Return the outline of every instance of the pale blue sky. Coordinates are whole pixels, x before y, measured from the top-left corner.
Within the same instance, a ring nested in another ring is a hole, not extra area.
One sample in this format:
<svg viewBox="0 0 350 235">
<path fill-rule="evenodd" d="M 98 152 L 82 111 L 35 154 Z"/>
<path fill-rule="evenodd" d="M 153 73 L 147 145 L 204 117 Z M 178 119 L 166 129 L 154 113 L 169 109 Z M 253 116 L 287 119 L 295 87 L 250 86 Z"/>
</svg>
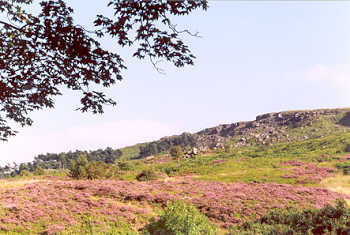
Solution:
<svg viewBox="0 0 350 235">
<path fill-rule="evenodd" d="M 343 107 L 350 106 L 350 29 L 350 2 L 299 1 L 281 2 L 258 2 L 210 1 L 210 7 L 207 12 L 199 11 L 187 17 L 175 19 L 178 26 L 200 32 L 202 38 L 185 38 L 196 56 L 195 66 L 182 69 L 178 69 L 168 64 L 160 65 L 166 70 L 166 75 L 158 74 L 148 61 L 141 61 L 128 57 L 128 50 L 118 48 L 112 39 L 103 40 L 104 46 L 122 54 L 127 62 L 128 70 L 124 72 L 125 80 L 105 92 L 115 98 L 118 104 L 116 107 L 107 107 L 104 115 L 82 114 L 74 110 L 79 104 L 79 97 L 70 92 L 56 100 L 56 109 L 41 111 L 33 114 L 34 124 L 20 131 L 17 137 L 13 137 L 6 143 L 0 143 L 0 164 L 15 161 L 19 162 L 32 160 L 35 155 L 48 152 L 58 152 L 79 149 L 91 150 L 110 146 L 115 148 L 160 138 L 165 135 L 179 134 L 185 131 L 193 132 L 208 127 L 220 124 L 254 119 L 257 114 L 286 110 Z M 90 0 L 73 0 L 73 7 L 76 12 L 76 21 L 87 27 L 91 25 L 94 15 L 105 12 L 105 8 Z"/>
</svg>

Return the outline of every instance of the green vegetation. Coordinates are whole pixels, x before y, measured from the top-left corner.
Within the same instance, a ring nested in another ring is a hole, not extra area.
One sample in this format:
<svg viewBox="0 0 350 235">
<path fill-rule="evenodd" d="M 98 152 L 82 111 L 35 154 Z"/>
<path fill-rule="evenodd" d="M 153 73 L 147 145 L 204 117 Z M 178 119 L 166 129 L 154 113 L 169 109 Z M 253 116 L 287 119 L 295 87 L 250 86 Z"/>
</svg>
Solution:
<svg viewBox="0 0 350 235">
<path fill-rule="evenodd" d="M 350 152 L 350 144 L 349 142 L 346 146 L 344 151 L 348 153 Z"/>
<path fill-rule="evenodd" d="M 142 146 L 140 146 L 140 153 L 139 158 L 143 158 L 152 155 L 154 155 L 168 152 L 172 147 L 177 146 L 181 147 L 182 148 L 191 147 L 195 147 L 196 143 L 196 140 L 192 134 L 188 133 L 182 133 L 184 134 L 172 136 L 167 138 L 163 138 L 158 141 L 154 141 L 146 144 Z"/>
<path fill-rule="evenodd" d="M 142 159 L 136 160 L 118 160 L 115 165 L 99 163 L 111 172 L 114 167 L 113 175 L 123 180 L 151 180 L 157 174 L 154 172 L 161 172 L 169 176 L 184 175 L 193 174 L 198 179 L 210 181 L 233 182 L 257 182 L 296 183 L 296 179 L 281 177 L 286 174 L 285 170 L 291 166 L 281 166 L 281 162 L 292 160 L 298 160 L 307 163 L 314 163 L 324 167 L 336 167 L 340 169 L 349 163 L 339 163 L 337 155 L 341 156 L 344 153 L 345 147 L 350 140 L 350 133 L 343 133 L 316 139 L 296 142 L 281 143 L 277 143 L 273 145 L 267 145 L 245 146 L 222 150 L 217 150 L 213 152 L 201 155 L 196 158 L 188 159 L 181 158 L 177 161 L 157 161 L 162 159 L 163 155 L 156 156 L 153 163 L 148 163 Z M 313 184 L 308 181 L 303 184 Z"/>
<path fill-rule="evenodd" d="M 139 181 L 145 181 L 154 180 L 158 178 L 156 173 L 155 173 L 153 169 L 146 169 L 141 172 L 141 173 L 136 176 L 136 179 Z"/>
<path fill-rule="evenodd" d="M 69 176 L 75 179 L 87 179 L 91 180 L 96 179 L 110 178 L 115 175 L 115 171 L 116 169 L 111 165 L 107 164 L 103 162 L 91 161 L 93 162 L 88 162 L 86 155 L 82 154 L 76 159 L 78 160 L 71 160 L 71 166 L 69 169 Z"/>
<path fill-rule="evenodd" d="M 157 170 L 165 173 L 169 176 L 193 174 L 198 175 L 197 179 L 228 182 L 265 182 L 288 183 L 296 183 L 295 179 L 282 178 L 281 176 L 287 173 L 283 170 L 289 166 L 281 166 L 280 162 L 296 159 L 308 163 L 316 163 L 326 167 L 335 167 L 338 158 L 329 158 L 327 161 L 327 156 L 339 154 L 343 154 L 345 145 L 350 139 L 350 133 L 333 135 L 313 140 L 285 143 L 278 143 L 273 145 L 245 146 L 231 149 L 229 153 L 219 150 L 215 152 L 202 155 L 194 159 L 181 159 L 178 163 L 174 161 L 152 165 Z M 142 167 L 149 167 L 146 163 Z"/>
<path fill-rule="evenodd" d="M 350 161 L 346 161 L 348 162 L 337 163 L 336 166 L 338 169 L 342 169 L 344 175 L 346 175 L 350 174 Z"/>
<path fill-rule="evenodd" d="M 80 213 L 68 215 L 63 209 L 61 213 L 72 217 L 64 221 L 76 221 L 68 226 L 63 220 L 56 223 L 52 228 L 65 234 L 170 234 L 178 235 L 221 234 L 348 234 L 350 210 L 343 201 L 315 210 L 338 198 L 348 199 L 326 189 L 350 195 L 350 156 L 349 152 L 350 133 L 343 130 L 349 126 L 333 125 L 341 120 L 344 124 L 348 124 L 348 115 L 344 120 L 344 113 L 340 113 L 336 116 L 323 118 L 309 125 L 307 121 L 285 130 L 291 139 L 304 134 L 307 138 L 285 142 L 262 143 L 257 141 L 233 147 L 240 140 L 235 137 L 220 146 L 187 158 L 183 158 L 183 150 L 193 144 L 190 134 L 162 138 L 158 141 L 136 145 L 124 148 L 119 151 L 110 149 L 88 152 L 77 151 L 63 156 L 52 154 L 43 155 L 31 163 L 19 165 L 12 175 L 16 177 L 7 184 L 16 189 L 11 197 L 2 198 L 10 201 L 10 207 L 0 210 L 0 215 L 15 220 L 26 214 L 21 210 L 33 212 L 34 205 L 28 211 L 27 204 L 37 205 L 41 198 L 57 203 L 56 208 L 64 208 L 69 201 L 69 210 Z M 39 232 L 52 227 L 40 221 L 12 227 L 21 232 L 30 227 Z M 26 204 L 11 205 L 12 197 L 23 198 L 33 197 L 32 192 L 41 192 L 42 196 L 30 199 Z M 90 181 L 60 180 L 55 183 L 55 179 L 67 179 L 67 175 L 73 179 L 117 179 L 119 180 Z M 50 196 L 69 191 L 71 195 L 63 200 L 59 197 Z M 276 204 L 272 204 L 270 194 L 277 198 Z M 5 176 L 12 169 L 4 167 L 3 172 Z M 11 220 L 5 220 L 1 225 L 11 225 Z M 213 133 L 218 130 L 214 128 L 203 132 Z M 152 157 L 138 158 L 152 153 Z M 229 182 L 238 184 L 224 184 L 220 182 Z M 28 180 L 30 187 L 24 187 Z M 284 208 L 268 212 L 274 208 Z M 136 181 L 149 181 L 144 184 Z M 10 187 L 5 185 L 3 192 Z M 209 220 L 216 223 L 214 227 Z"/>
<path fill-rule="evenodd" d="M 182 146 L 174 146 L 170 148 L 170 154 L 172 157 L 172 158 L 177 160 L 183 157 L 184 155 L 183 151 L 181 147 Z"/>
<path fill-rule="evenodd" d="M 339 200 L 335 206 L 328 205 L 320 209 L 313 209 L 299 210 L 294 208 L 290 209 L 283 209 L 275 210 L 263 216 L 259 220 L 252 222 L 253 221 L 248 221 L 232 229 L 231 234 L 249 234 L 253 235 L 266 234 L 282 234 L 280 235 L 298 234 L 302 235 L 307 234 L 327 234 L 334 235 L 343 234 L 345 235 L 350 233 L 350 208 L 346 207 L 345 202 Z"/>
<path fill-rule="evenodd" d="M 181 201 L 169 202 L 163 213 L 158 220 L 153 220 L 146 226 L 144 230 L 143 235 L 156 235 L 160 234 L 175 235 L 216 235 L 216 229 L 211 223 L 208 218 L 201 214 L 196 208 Z"/>
</svg>

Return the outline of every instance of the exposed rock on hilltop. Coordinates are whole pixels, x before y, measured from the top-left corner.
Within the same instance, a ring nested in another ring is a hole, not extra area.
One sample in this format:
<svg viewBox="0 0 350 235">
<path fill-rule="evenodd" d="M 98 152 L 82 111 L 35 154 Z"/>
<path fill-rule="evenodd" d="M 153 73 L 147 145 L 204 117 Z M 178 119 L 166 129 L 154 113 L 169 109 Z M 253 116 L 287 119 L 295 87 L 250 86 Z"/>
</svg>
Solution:
<svg viewBox="0 0 350 235">
<path fill-rule="evenodd" d="M 183 147 L 198 147 L 201 151 L 205 151 L 210 148 L 223 148 L 226 143 L 232 146 L 237 146 L 257 144 L 271 144 L 277 142 L 297 141 L 312 138 L 318 138 L 329 134 L 341 132 L 346 132 L 350 131 L 350 108 L 345 109 L 327 109 L 296 111 L 292 111 L 269 113 L 257 116 L 254 121 L 240 122 L 229 124 L 225 124 L 210 128 L 205 129 L 194 134 L 184 133 L 181 135 L 166 137 L 159 140 L 147 144 L 141 148 L 140 155 L 141 157 L 167 151 L 172 145 L 180 145 Z"/>
</svg>

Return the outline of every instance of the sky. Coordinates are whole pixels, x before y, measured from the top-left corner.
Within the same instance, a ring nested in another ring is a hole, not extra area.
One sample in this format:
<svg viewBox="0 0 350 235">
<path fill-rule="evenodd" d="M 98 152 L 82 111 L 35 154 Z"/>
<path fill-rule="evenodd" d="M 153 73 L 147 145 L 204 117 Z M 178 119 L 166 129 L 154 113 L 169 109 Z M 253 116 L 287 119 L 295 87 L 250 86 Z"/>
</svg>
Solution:
<svg viewBox="0 0 350 235">
<path fill-rule="evenodd" d="M 10 138 L 8 142 L 0 142 L 0 165 L 13 162 L 24 162 L 31 161 L 39 154 L 51 152 L 64 152 L 78 150 L 92 150 L 109 147 L 118 148 L 185 132 L 196 132 L 202 129 L 222 124 L 255 119 L 257 115 L 270 112 L 305 109 L 350 107 L 350 1 L 209 1 L 209 9 L 205 12 L 199 10 L 188 16 L 173 19 L 180 29 L 189 29 L 200 34 L 202 38 L 184 37 L 196 57 L 195 65 L 179 69 L 167 63 L 159 65 L 166 71 L 165 75 L 159 74 L 147 60 L 141 61 L 131 57 L 132 51 L 119 48 L 112 38 L 101 41 L 104 47 L 121 54 L 125 60 L 128 68 L 123 74 L 125 79 L 104 92 L 117 101 L 117 106 L 106 107 L 104 115 L 83 114 L 75 110 L 79 105 L 79 94 L 65 90 L 63 96 L 56 98 L 55 108 L 34 112 L 31 116 L 34 121 L 33 127 L 20 128 L 17 136 Z M 75 10 L 75 21 L 87 28 L 91 27 L 95 14 L 112 12 L 99 1 L 98 5 L 93 0 L 75 0 L 70 2 Z"/>
</svg>

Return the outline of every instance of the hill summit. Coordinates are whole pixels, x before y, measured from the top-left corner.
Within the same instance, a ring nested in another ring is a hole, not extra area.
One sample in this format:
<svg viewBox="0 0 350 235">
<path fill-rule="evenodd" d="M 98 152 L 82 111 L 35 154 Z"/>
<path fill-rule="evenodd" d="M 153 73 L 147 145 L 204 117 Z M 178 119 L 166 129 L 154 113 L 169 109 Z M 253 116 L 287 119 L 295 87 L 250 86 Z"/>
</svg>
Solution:
<svg viewBox="0 0 350 235">
<path fill-rule="evenodd" d="M 150 142 L 140 146 L 140 158 L 168 151 L 173 145 L 179 145 L 184 148 L 197 148 L 201 151 L 206 151 L 210 149 L 224 148 L 225 144 L 231 147 L 244 146 L 248 146 L 256 144 L 271 144 L 279 142 L 290 142 L 318 138 L 332 134 L 346 132 L 350 132 L 350 108 L 345 108 L 341 109 L 323 109 L 311 110 L 291 111 L 277 112 L 258 115 L 254 121 L 246 121 L 220 125 L 202 130 L 196 133 L 185 133 L 168 137 L 164 137 L 157 141 Z"/>
</svg>

